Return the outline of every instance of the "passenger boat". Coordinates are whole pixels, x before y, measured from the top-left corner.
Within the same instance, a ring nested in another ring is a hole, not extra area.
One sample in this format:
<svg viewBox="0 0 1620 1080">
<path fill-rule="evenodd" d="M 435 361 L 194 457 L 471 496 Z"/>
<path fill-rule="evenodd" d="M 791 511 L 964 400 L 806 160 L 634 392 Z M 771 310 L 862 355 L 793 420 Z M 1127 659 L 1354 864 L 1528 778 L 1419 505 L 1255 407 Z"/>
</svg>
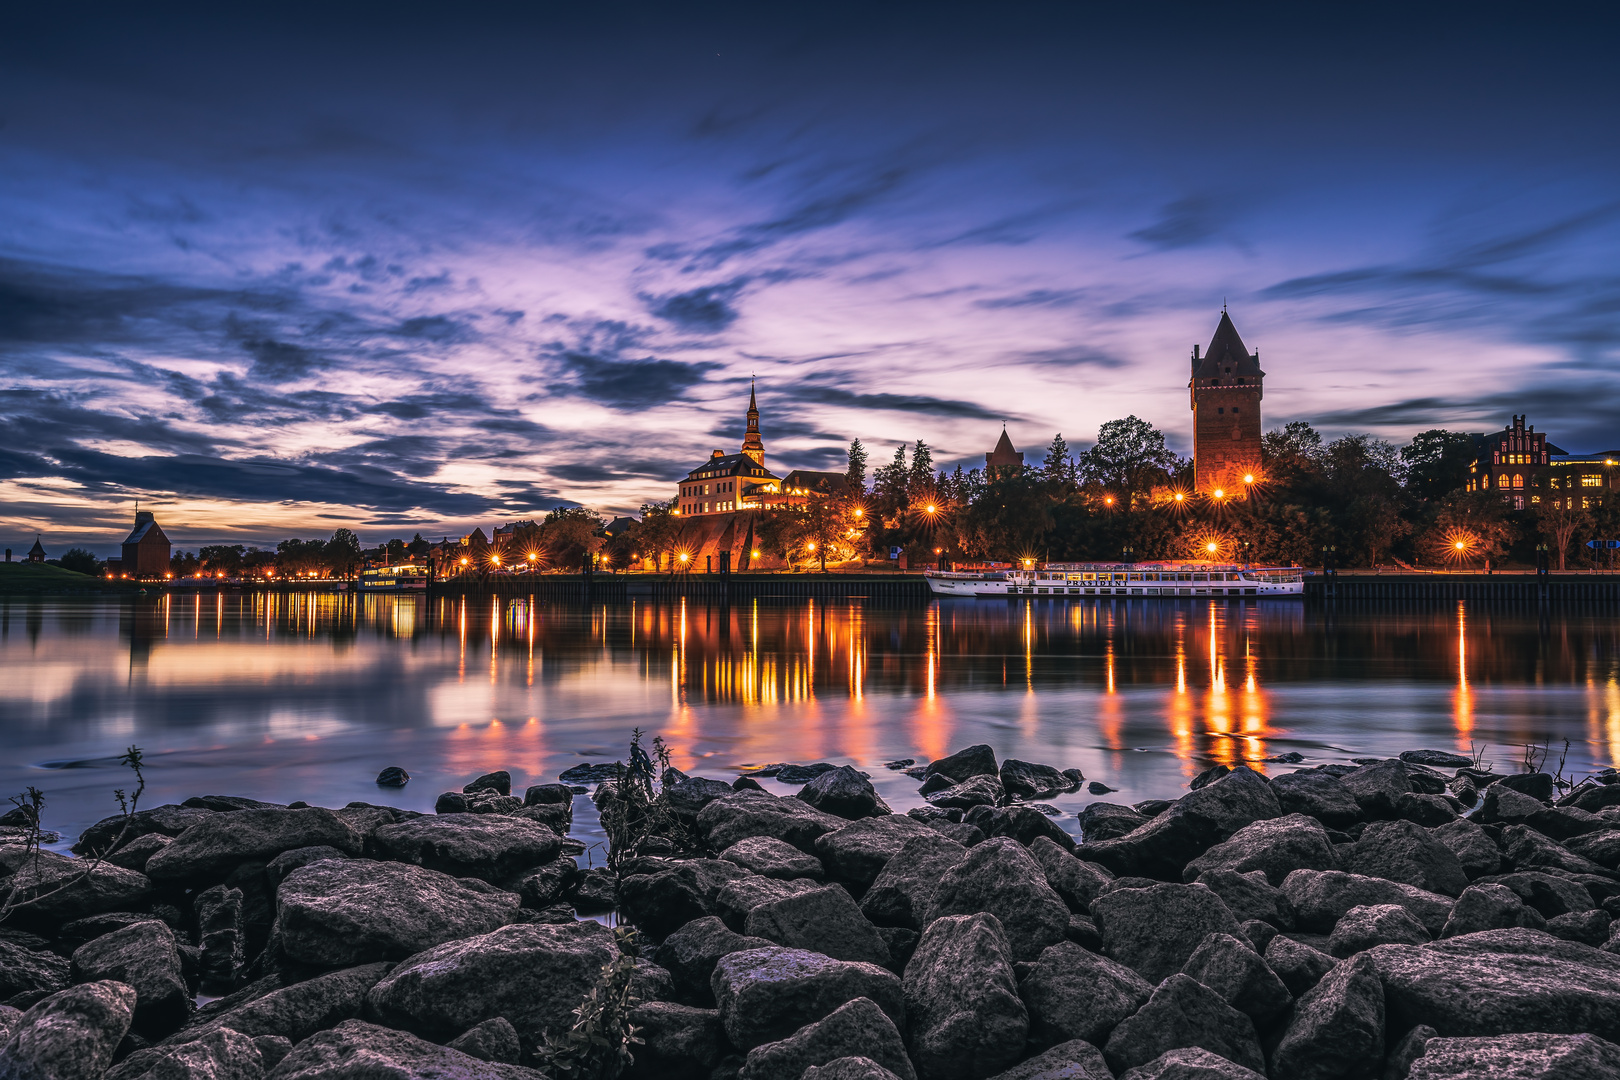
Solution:
<svg viewBox="0 0 1620 1080">
<path fill-rule="evenodd" d="M 1050 563 L 1040 568 L 980 573 L 941 571 L 926 571 L 925 577 L 933 594 L 943 596 L 996 598 L 1016 596 L 1081 597 L 1121 596 L 1147 598 L 1248 596 L 1253 597 L 1302 597 L 1304 571 L 1298 567 L 1252 567 L 1201 561 L 1130 563 Z"/>
<path fill-rule="evenodd" d="M 364 569 L 359 574 L 359 591 L 366 592 L 426 591 L 429 579 L 429 567 L 412 564 Z"/>
</svg>

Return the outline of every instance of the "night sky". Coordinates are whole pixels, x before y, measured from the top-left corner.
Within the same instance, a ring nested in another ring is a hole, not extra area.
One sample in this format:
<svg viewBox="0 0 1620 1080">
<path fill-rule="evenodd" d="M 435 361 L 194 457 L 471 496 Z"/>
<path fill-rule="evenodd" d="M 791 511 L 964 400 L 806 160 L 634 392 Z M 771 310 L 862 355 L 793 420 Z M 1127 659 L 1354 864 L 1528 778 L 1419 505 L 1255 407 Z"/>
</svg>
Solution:
<svg viewBox="0 0 1620 1080">
<path fill-rule="evenodd" d="M 753 5 L 735 8 L 491 5 L 254 5 L 167 6 L 7 5 L 0 26 L 0 541 L 113 550 L 139 498 L 179 546 L 356 530 L 367 543 L 419 531 L 434 539 L 576 502 L 608 515 L 671 496 L 677 476 L 741 439 L 750 376 L 757 376 L 769 466 L 842 469 L 847 442 L 859 436 L 881 464 L 901 441 L 927 440 L 943 463 L 981 464 L 1003 424 L 1033 461 L 1057 431 L 1080 450 L 1104 421 L 1135 412 L 1189 449 L 1188 354 L 1211 336 L 1224 301 L 1267 372 L 1265 426 L 1305 418 L 1329 436 L 1363 430 L 1400 442 L 1422 428 L 1497 429 L 1519 412 L 1571 453 L 1620 447 L 1620 34 L 1599 5 L 1199 5 Z"/>
</svg>

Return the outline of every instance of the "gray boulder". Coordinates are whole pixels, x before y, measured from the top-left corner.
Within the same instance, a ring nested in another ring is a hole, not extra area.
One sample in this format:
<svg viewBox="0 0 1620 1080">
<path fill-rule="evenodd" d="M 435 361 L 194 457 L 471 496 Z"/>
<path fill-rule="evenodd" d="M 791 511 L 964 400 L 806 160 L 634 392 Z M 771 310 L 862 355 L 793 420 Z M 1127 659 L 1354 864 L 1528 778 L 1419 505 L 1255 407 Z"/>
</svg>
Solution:
<svg viewBox="0 0 1620 1080">
<path fill-rule="evenodd" d="M 1245 939 L 1222 933 L 1212 933 L 1206 937 L 1184 966 L 1183 972 L 1217 993 L 1230 1005 L 1249 1015 L 1257 1027 L 1262 1027 L 1283 1013 L 1293 1000 L 1293 996 L 1282 981 Z"/>
<path fill-rule="evenodd" d="M 1071 912 L 1083 914 L 1089 911 L 1090 903 L 1114 877 L 1105 867 L 1078 859 L 1062 846 L 1047 837 L 1042 836 L 1035 839 L 1028 848 L 1030 854 L 1040 866 L 1048 882 L 1068 906 Z"/>
<path fill-rule="evenodd" d="M 1435 1031 L 1426 1025 L 1419 1025 L 1410 1030 L 1388 1050 L 1385 1059 L 1381 1080 L 1407 1080 L 1408 1074 L 1414 1061 L 1423 1055 L 1427 1042 L 1436 1036 Z"/>
<path fill-rule="evenodd" d="M 68 960 L 48 951 L 30 949 L 0 938 L 0 1000 L 23 994 L 50 994 L 65 988 L 70 982 L 71 966 Z"/>
<path fill-rule="evenodd" d="M 938 774 L 958 783 L 980 775 L 997 775 L 998 769 L 993 749 L 986 744 L 977 744 L 932 762 L 924 770 L 924 778 Z"/>
<path fill-rule="evenodd" d="M 1353 873 L 1404 883 L 1432 893 L 1456 897 L 1468 886 L 1468 877 L 1456 855 L 1427 829 L 1406 820 L 1372 822 L 1355 844 L 1347 869 Z"/>
<path fill-rule="evenodd" d="M 1423 1055 L 1413 1062 L 1408 1080 L 1609 1080 L 1620 1075 L 1620 1046 L 1589 1034 L 1569 1034 L 1526 1033 L 1480 1038 L 1433 1038 L 1427 1041 Z"/>
<path fill-rule="evenodd" d="M 426 816 L 377 828 L 374 845 L 383 857 L 459 877 L 472 877 L 493 883 L 556 858 L 561 849 L 561 839 L 554 831 L 535 822 L 499 814 L 457 814 L 444 816 Z"/>
<path fill-rule="evenodd" d="M 521 1061 L 522 1049 L 519 1037 L 513 1025 L 503 1017 L 498 1016 L 476 1024 L 444 1045 L 449 1048 L 483 1061 L 517 1064 Z"/>
<path fill-rule="evenodd" d="M 749 912 L 744 927 L 744 934 L 792 948 L 813 949 L 839 960 L 864 961 L 884 966 L 891 963 L 890 951 L 872 923 L 867 920 L 846 890 L 838 885 L 829 885 L 760 905 Z"/>
<path fill-rule="evenodd" d="M 275 935 L 287 957 L 319 967 L 345 967 L 380 960 L 399 959 L 446 941 L 486 932 L 514 921 L 521 900 L 481 881 L 460 879 L 416 866 L 356 860 L 318 862 L 292 872 L 278 891 Z"/>
<path fill-rule="evenodd" d="M 909 841 L 918 837 L 938 835 L 929 826 L 904 815 L 886 814 L 858 821 L 818 838 L 814 845 L 816 854 L 834 879 L 865 885 L 872 883 L 892 857 Z"/>
<path fill-rule="evenodd" d="M 1600 908 L 1586 911 L 1568 913 L 1547 920 L 1545 927 L 1546 932 L 1563 940 L 1583 943 L 1596 948 L 1603 947 L 1609 939 L 1612 917 Z"/>
<path fill-rule="evenodd" d="M 137 993 L 132 1025 L 149 1038 L 170 1034 L 184 1022 L 193 1009 L 191 994 L 183 976 L 178 944 L 172 931 L 166 924 L 154 919 L 135 923 L 87 942 L 73 952 L 72 963 L 75 982 L 115 981 L 130 986 Z"/>
<path fill-rule="evenodd" d="M 1254 870 L 1242 873 L 1231 870 L 1207 870 L 1200 874 L 1195 883 L 1207 886 L 1219 896 L 1240 924 L 1252 920 L 1259 920 L 1281 930 L 1294 929 L 1294 917 L 1292 908 L 1281 891 L 1269 884 L 1264 871 Z"/>
<path fill-rule="evenodd" d="M 1369 957 L 1362 956 L 1339 965 L 1298 1001 L 1273 1057 L 1272 1074 L 1298 1080 L 1375 1080 L 1385 1049 L 1385 1007 L 1383 989 L 1375 966 Z"/>
<path fill-rule="evenodd" d="M 1513 825 L 1503 829 L 1503 853 L 1506 860 L 1518 871 L 1552 869 L 1574 874 L 1592 874 L 1604 877 L 1611 876 L 1607 869 L 1547 837 L 1529 826 Z"/>
<path fill-rule="evenodd" d="M 274 1080 L 547 1080 L 544 1073 L 514 1065 L 482 1060 L 407 1033 L 351 1019 L 328 1031 L 323 1031 L 298 1044 L 271 1074 Z"/>
<path fill-rule="evenodd" d="M 1517 791 L 1499 782 L 1486 788 L 1480 809 L 1473 817 L 1479 824 L 1521 824 L 1547 808 L 1543 802 Z"/>
<path fill-rule="evenodd" d="M 1343 828 L 1361 817 L 1361 808 L 1350 788 L 1329 773 L 1315 770 L 1305 770 L 1280 775 L 1272 779 L 1272 789 L 1285 813 L 1308 815 L 1333 828 Z"/>
<path fill-rule="evenodd" d="M 1231 838 L 1211 848 L 1187 864 L 1182 875 L 1184 881 L 1191 882 L 1208 870 L 1229 870 L 1241 873 L 1258 870 L 1264 872 L 1271 885 L 1278 885 L 1295 869 L 1331 870 L 1340 868 L 1333 845 L 1321 823 L 1314 818 L 1300 814 L 1290 814 L 1282 817 L 1254 822 L 1237 831 Z"/>
<path fill-rule="evenodd" d="M 366 996 L 366 1016 L 377 1022 L 414 1031 L 427 1037 L 447 1039 L 495 1016 L 505 1017 L 515 1028 L 528 1053 L 543 1043 L 547 1032 L 558 1034 L 572 1023 L 571 1013 L 597 982 L 601 968 L 619 955 L 613 932 L 598 922 L 506 926 L 492 932 L 441 944 L 410 957 L 377 983 Z"/>
<path fill-rule="evenodd" d="M 890 808 L 878 794 L 868 778 L 852 767 L 846 765 L 817 776 L 802 787 L 795 797 L 807 803 L 816 809 L 845 819 L 854 820 L 892 814 Z"/>
<path fill-rule="evenodd" d="M 745 927 L 748 915 L 757 907 L 825 887 L 822 883 L 804 879 L 785 881 L 749 875 L 727 883 L 716 892 L 713 903 L 713 910 L 726 924 L 740 931 Z"/>
<path fill-rule="evenodd" d="M 730 1043 L 745 1052 L 765 1043 L 780 1041 L 859 996 L 873 1000 L 899 1027 L 906 1017 L 900 978 L 877 965 L 837 960 L 806 950 L 771 947 L 734 952 L 718 959 L 710 984 Z"/>
<path fill-rule="evenodd" d="M 805 853 L 779 840 L 768 837 L 750 837 L 732 845 L 719 853 L 719 858 L 733 863 L 755 874 L 782 880 L 805 878 L 817 881 L 824 880 L 825 873 L 821 860 Z"/>
<path fill-rule="evenodd" d="M 619 906 L 622 916 L 656 939 L 664 938 L 691 920 L 717 913 L 716 898 L 723 886 L 740 879 L 756 877 L 735 864 L 723 860 L 696 859 L 681 861 L 664 870 L 649 874 L 630 874 L 620 879 L 618 893 Z"/>
<path fill-rule="evenodd" d="M 895 1074 L 867 1057 L 857 1055 L 837 1059 L 824 1065 L 811 1067 L 804 1071 L 802 1080 L 900 1080 Z"/>
<path fill-rule="evenodd" d="M 779 798 L 764 792 L 746 790 L 709 802 L 697 816 L 696 828 L 709 848 L 718 852 L 747 837 L 765 836 L 780 840 L 809 854 L 815 854 L 814 844 L 817 837 L 844 827 L 849 823 L 845 819 L 817 810 L 804 801 L 793 798 Z"/>
<path fill-rule="evenodd" d="M 1069 920 L 1069 908 L 1047 882 L 1043 870 L 1023 846 L 1005 837 L 988 840 L 970 849 L 966 857 L 944 873 L 928 907 L 928 923 L 943 917 L 984 912 L 995 915 L 1017 960 L 1034 960 L 1045 948 L 1064 939 Z"/>
<path fill-rule="evenodd" d="M 772 947 L 772 942 L 735 933 L 716 916 L 708 916 L 691 921 L 674 932 L 659 945 L 653 958 L 656 963 L 670 972 L 677 992 L 681 1000 L 704 1006 L 712 1005 L 714 1000 L 710 983 L 716 965 L 722 957 L 745 950 Z"/>
<path fill-rule="evenodd" d="M 634 1062 L 625 1074 L 626 1080 L 707 1080 L 722 1060 L 732 1053 L 716 1010 L 699 1008 L 668 1002 L 645 1002 L 631 1009 L 630 1019 L 643 1043 L 634 1048 Z"/>
<path fill-rule="evenodd" d="M 1112 1074 L 1097 1047 L 1083 1040 L 1072 1040 L 1053 1047 L 994 1076 L 990 1080 L 1112 1080 Z"/>
<path fill-rule="evenodd" d="M 731 786 L 725 782 L 699 777 L 689 777 L 665 786 L 663 793 L 671 811 L 684 822 L 694 822 L 697 815 L 709 803 L 733 793 Z"/>
<path fill-rule="evenodd" d="M 144 872 L 146 864 L 152 856 L 173 842 L 173 838 L 159 833 L 151 833 L 135 839 L 123 845 L 116 851 L 106 857 L 106 861 L 115 866 L 139 872 Z"/>
<path fill-rule="evenodd" d="M 1535 909 L 1527 907 L 1518 895 L 1505 886 L 1497 884 L 1475 884 L 1465 890 L 1454 906 L 1439 937 L 1448 938 L 1490 930 L 1520 927 L 1543 929 L 1546 921 Z"/>
<path fill-rule="evenodd" d="M 1212 783 L 1188 793 L 1144 825 L 1119 838 L 1082 844 L 1076 851 L 1081 858 L 1100 863 L 1119 876 L 1142 876 L 1164 881 L 1181 881 L 1186 865 L 1207 850 L 1253 822 L 1282 816 L 1281 808 L 1268 783 L 1246 767 L 1239 767 Z"/>
<path fill-rule="evenodd" d="M 1339 871 L 1298 870 L 1290 874 L 1282 883 L 1282 891 L 1294 910 L 1299 929 L 1319 933 L 1329 933 L 1343 915 L 1353 907 L 1391 903 L 1400 905 L 1433 935 L 1437 935 L 1443 927 L 1452 907 L 1452 899 L 1406 884 Z"/>
<path fill-rule="evenodd" d="M 1149 888 L 1119 888 L 1095 899 L 1090 909 L 1101 933 L 1106 954 L 1137 971 L 1153 984 L 1181 970 L 1209 933 L 1239 934 L 1238 922 L 1216 893 L 1201 885 L 1159 884 Z"/>
<path fill-rule="evenodd" d="M 1570 851 L 1611 871 L 1620 868 L 1620 828 L 1610 828 L 1603 831 L 1595 832 L 1570 839 L 1564 844 Z M 1619 790 L 1620 785 L 1612 785 Z"/>
<path fill-rule="evenodd" d="M 997 777 L 992 774 L 973 776 L 961 782 L 939 790 L 925 790 L 925 798 L 933 805 L 937 807 L 967 810 L 980 806 L 996 807 L 1006 802 L 1006 794 Z"/>
<path fill-rule="evenodd" d="M 1027 846 L 1042 837 L 1072 852 L 1076 846 L 1075 840 L 1048 814 L 1039 807 L 1030 805 L 1015 805 L 1006 807 L 979 806 L 967 812 L 963 822 L 980 829 L 987 838 L 1007 837 Z"/>
<path fill-rule="evenodd" d="M 905 971 L 904 988 L 908 1043 L 921 1080 L 970 1080 L 1003 1070 L 1021 1058 L 1029 1028 L 1028 1013 L 1017 991 L 1010 944 L 995 915 L 985 914 L 943 916 L 930 923 Z"/>
<path fill-rule="evenodd" d="M 1190 1047 L 1169 1051 L 1145 1065 L 1127 1071 L 1119 1080 L 1265 1080 L 1261 1074 L 1200 1048 Z"/>
<path fill-rule="evenodd" d="M 1016 759 L 1007 759 L 1000 764 L 999 775 L 1000 783 L 1009 796 L 1029 800 L 1044 799 L 1056 794 L 1073 790 L 1077 786 L 1077 782 L 1052 766 L 1021 761 Z"/>
<path fill-rule="evenodd" d="M 40 1001 L 16 1019 L 9 1038 L 0 1047 L 0 1080 L 99 1080 L 111 1065 L 114 1053 L 130 1027 L 137 996 L 134 989 L 116 981 L 98 981 L 66 988 Z"/>
<path fill-rule="evenodd" d="M 1026 966 L 1017 988 L 1029 1015 L 1031 1037 L 1041 1043 L 1055 1043 L 1078 1039 L 1101 1046 L 1117 1024 L 1137 1011 L 1150 997 L 1154 986 L 1130 968 L 1066 941 L 1047 948 L 1037 961 Z"/>
<path fill-rule="evenodd" d="M 1252 1022 L 1247 1015 L 1231 1007 L 1214 991 L 1179 971 L 1168 978 L 1156 988 L 1148 1001 L 1137 1013 L 1117 1025 L 1103 1049 L 1105 1059 L 1116 1074 L 1147 1064 L 1170 1050 L 1198 1047 L 1257 1072 L 1264 1069 L 1264 1057 Z"/>
<path fill-rule="evenodd" d="M 104 863 L 92 864 L 47 850 L 27 851 L 22 844 L 0 845 L 0 879 L 5 881 L 13 918 L 36 925 L 61 924 L 98 914 L 144 909 L 151 897 L 153 883 L 145 874 Z"/>
<path fill-rule="evenodd" d="M 107 1080 L 253 1080 L 261 1080 L 269 1067 L 256 1040 L 230 1029 L 219 1028 L 191 1041 L 135 1052 L 107 1075 Z"/>
<path fill-rule="evenodd" d="M 1338 964 L 1337 960 L 1327 953 L 1279 933 L 1268 943 L 1263 953 L 1263 958 L 1295 997 L 1300 997 L 1318 984 L 1321 979 Z"/>
<path fill-rule="evenodd" d="M 1129 806 L 1102 802 L 1088 804 L 1078 815 L 1082 838 L 1088 843 L 1114 839 L 1124 836 L 1153 820 Z"/>
<path fill-rule="evenodd" d="M 283 1037 L 296 1044 L 316 1033 L 362 1015 L 366 994 L 390 969 L 391 965 L 379 962 L 328 972 L 284 985 L 279 975 L 199 1010 L 191 1025 L 168 1041 L 190 1041 L 215 1028 L 227 1028 L 251 1037 Z"/>
<path fill-rule="evenodd" d="M 886 863 L 862 897 L 861 908 L 866 917 L 876 925 L 902 927 L 917 931 L 922 929 L 933 897 L 945 873 L 966 858 L 969 849 L 931 829 L 929 833 L 908 839 Z"/>
<path fill-rule="evenodd" d="M 1334 956 L 1342 959 L 1382 944 L 1424 944 L 1432 939 L 1432 935 L 1403 908 L 1396 904 L 1358 906 L 1351 909 L 1336 924 L 1329 940 L 1329 950 Z"/>
<path fill-rule="evenodd" d="M 576 859 L 559 857 L 547 863 L 520 872 L 496 884 L 504 890 L 519 895 L 524 909 L 543 910 L 555 904 L 572 890 L 582 875 Z"/>
<path fill-rule="evenodd" d="M 1469 819 L 1459 819 L 1432 829 L 1432 835 L 1454 853 L 1469 880 L 1497 873 L 1501 867 L 1500 853 L 1494 840 L 1476 823 Z"/>
<path fill-rule="evenodd" d="M 292 871 L 315 862 L 331 859 L 343 859 L 351 857 L 346 853 L 330 846 L 312 846 L 283 852 L 266 863 L 264 872 L 269 888 L 273 892 Z"/>
<path fill-rule="evenodd" d="M 738 1080 L 800 1080 L 807 1069 L 857 1055 L 864 1056 L 903 1080 L 917 1080 L 901 1035 L 889 1016 L 871 999 L 861 997 L 844 1004 L 820 1020 L 806 1025 L 788 1038 L 756 1047 L 748 1052 Z"/>
<path fill-rule="evenodd" d="M 1478 884 L 1500 884 L 1512 890 L 1525 903 L 1548 919 L 1571 912 L 1588 910 L 1596 906 L 1588 889 L 1581 883 L 1563 874 L 1551 871 L 1524 871 L 1479 878 Z"/>
<path fill-rule="evenodd" d="M 166 804 L 135 812 L 126 819 L 124 815 L 113 815 L 96 822 L 84 831 L 70 849 L 75 854 L 83 856 L 108 853 L 119 850 L 144 836 L 159 835 L 174 838 L 190 827 L 212 816 L 215 811 L 172 804 Z"/>
<path fill-rule="evenodd" d="M 1414 790 L 1408 770 L 1403 763 L 1395 759 L 1388 760 L 1362 766 L 1339 778 L 1355 799 L 1363 817 L 1369 820 L 1390 819 L 1397 816 L 1397 805 L 1401 796 Z"/>
<path fill-rule="evenodd" d="M 293 809 L 250 809 L 210 814 L 184 830 L 172 843 L 148 859 L 145 873 L 155 882 L 211 883 L 222 880 L 233 868 L 247 861 L 268 861 L 284 851 L 313 846 L 330 846 L 355 857 L 363 852 L 364 840 L 340 815 L 320 807 Z"/>
<path fill-rule="evenodd" d="M 1620 1042 L 1620 956 L 1560 940 L 1537 930 L 1509 929 L 1480 932 L 1420 946 L 1387 945 L 1361 955 L 1371 958 L 1384 985 L 1389 1026 L 1396 1031 L 1427 1023 L 1443 1036 L 1496 1035 L 1526 1032 L 1589 1033 Z"/>
</svg>

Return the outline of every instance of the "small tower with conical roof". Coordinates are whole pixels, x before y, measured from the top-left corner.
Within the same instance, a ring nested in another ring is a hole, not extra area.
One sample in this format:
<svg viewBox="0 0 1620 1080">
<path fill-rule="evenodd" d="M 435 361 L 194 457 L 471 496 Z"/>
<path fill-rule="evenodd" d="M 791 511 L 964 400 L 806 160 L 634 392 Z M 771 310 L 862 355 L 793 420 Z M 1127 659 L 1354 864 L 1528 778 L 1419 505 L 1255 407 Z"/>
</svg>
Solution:
<svg viewBox="0 0 1620 1080">
<path fill-rule="evenodd" d="M 1193 345 L 1189 386 L 1194 422 L 1193 434 L 1195 489 L 1202 494 L 1221 493 L 1223 497 L 1241 496 L 1261 475 L 1261 406 L 1264 373 L 1259 366 L 1258 352 L 1250 355 L 1224 307 L 1220 321 L 1206 353 L 1200 357 L 1198 346 Z"/>
<path fill-rule="evenodd" d="M 999 439 L 993 450 L 985 455 L 987 473 L 1003 470 L 1020 471 L 1024 463 L 1024 455 L 1014 449 L 1004 425 Z"/>
<path fill-rule="evenodd" d="M 745 437 L 740 451 L 749 457 L 759 466 L 763 467 L 765 453 L 759 428 L 759 412 L 756 401 L 754 386 L 751 379 L 750 401 L 747 413 L 747 427 Z"/>
</svg>

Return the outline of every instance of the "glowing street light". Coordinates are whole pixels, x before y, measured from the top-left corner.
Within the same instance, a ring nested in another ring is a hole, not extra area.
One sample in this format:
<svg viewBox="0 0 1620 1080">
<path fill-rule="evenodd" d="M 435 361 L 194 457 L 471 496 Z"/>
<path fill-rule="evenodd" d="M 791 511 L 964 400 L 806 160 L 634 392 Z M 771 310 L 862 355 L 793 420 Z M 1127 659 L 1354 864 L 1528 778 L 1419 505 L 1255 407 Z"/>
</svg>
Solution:
<svg viewBox="0 0 1620 1080">
<path fill-rule="evenodd" d="M 936 505 L 930 504 L 925 507 L 927 513 L 932 514 L 936 513 Z"/>
<path fill-rule="evenodd" d="M 1104 501 L 1105 505 L 1110 506 L 1114 504 L 1115 500 L 1112 495 L 1106 495 Z"/>
<path fill-rule="evenodd" d="M 460 561 L 461 566 L 467 566 L 469 563 L 469 558 L 463 557 Z"/>
<path fill-rule="evenodd" d="M 689 554 L 686 552 L 680 552 L 679 558 L 682 563 L 685 563 L 689 561 Z"/>
<path fill-rule="evenodd" d="M 856 508 L 853 512 L 853 517 L 859 518 L 863 516 L 864 512 L 861 508 Z"/>
<path fill-rule="evenodd" d="M 1466 542 L 1462 540 L 1456 540 L 1453 545 L 1456 550 L 1461 551 L 1466 550 L 1467 546 Z"/>
<path fill-rule="evenodd" d="M 1215 489 L 1213 492 L 1213 498 L 1220 499 L 1224 498 L 1225 494 L 1224 489 Z"/>
<path fill-rule="evenodd" d="M 812 551 L 812 552 L 816 550 L 816 545 L 814 541 L 810 541 L 807 545 L 807 550 Z"/>
<path fill-rule="evenodd" d="M 1254 475 L 1252 474 L 1246 474 L 1243 478 L 1243 482 L 1246 484 L 1252 484 L 1256 481 Z"/>
<path fill-rule="evenodd" d="M 1177 491 L 1173 497 L 1175 502 L 1183 502 L 1185 498 L 1184 493 Z"/>
<path fill-rule="evenodd" d="M 757 549 L 751 549 L 751 558 L 758 558 L 760 555 L 760 551 Z"/>
<path fill-rule="evenodd" d="M 1217 542 L 1212 541 L 1205 544 L 1205 546 L 1207 551 L 1212 554 L 1217 552 L 1219 550 L 1219 546 Z"/>
</svg>

